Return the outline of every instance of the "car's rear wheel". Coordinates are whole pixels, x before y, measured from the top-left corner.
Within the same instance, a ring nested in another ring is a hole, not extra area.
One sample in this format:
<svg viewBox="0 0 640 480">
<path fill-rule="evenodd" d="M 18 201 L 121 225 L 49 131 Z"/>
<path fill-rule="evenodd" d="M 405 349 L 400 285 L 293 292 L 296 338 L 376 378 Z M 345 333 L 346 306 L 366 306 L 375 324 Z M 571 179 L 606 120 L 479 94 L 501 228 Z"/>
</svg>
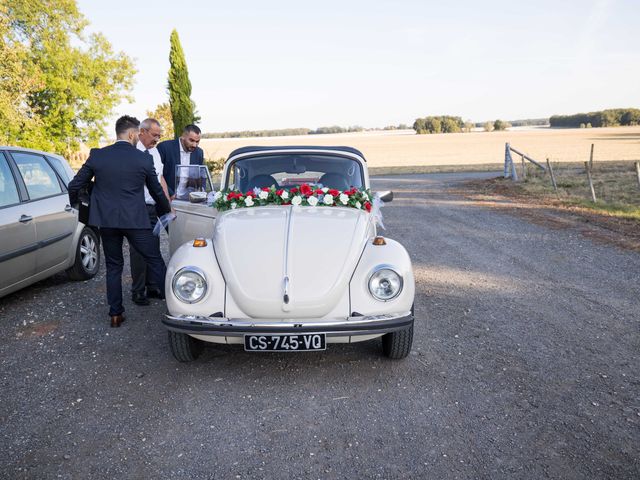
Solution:
<svg viewBox="0 0 640 480">
<path fill-rule="evenodd" d="M 76 249 L 75 262 L 67 271 L 68 276 L 73 280 L 87 280 L 94 277 L 98 272 L 100 264 L 99 239 L 95 231 L 88 227 L 84 227 L 81 233 Z"/>
<path fill-rule="evenodd" d="M 168 338 L 171 351 L 176 360 L 183 362 L 189 362 L 197 359 L 202 351 L 203 347 L 203 342 L 192 337 L 186 334 L 170 331 L 168 331 Z"/>
</svg>

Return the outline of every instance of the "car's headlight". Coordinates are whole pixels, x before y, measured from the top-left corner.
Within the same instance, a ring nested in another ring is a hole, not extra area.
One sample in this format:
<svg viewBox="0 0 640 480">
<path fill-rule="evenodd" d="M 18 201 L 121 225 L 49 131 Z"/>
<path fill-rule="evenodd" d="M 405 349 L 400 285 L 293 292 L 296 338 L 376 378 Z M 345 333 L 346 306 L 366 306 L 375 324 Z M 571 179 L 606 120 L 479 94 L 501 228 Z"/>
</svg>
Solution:
<svg viewBox="0 0 640 480">
<path fill-rule="evenodd" d="M 372 296 L 378 300 L 383 301 L 388 301 L 398 296 L 402 290 L 403 286 L 403 281 L 401 276 L 390 267 L 386 266 L 379 266 L 374 271 L 369 278 L 368 287 Z"/>
<path fill-rule="evenodd" d="M 201 300 L 205 295 L 207 291 L 207 284 L 204 272 L 196 267 L 184 267 L 177 272 L 173 278 L 172 287 L 174 293 L 179 300 L 188 303 L 195 303 Z"/>
</svg>

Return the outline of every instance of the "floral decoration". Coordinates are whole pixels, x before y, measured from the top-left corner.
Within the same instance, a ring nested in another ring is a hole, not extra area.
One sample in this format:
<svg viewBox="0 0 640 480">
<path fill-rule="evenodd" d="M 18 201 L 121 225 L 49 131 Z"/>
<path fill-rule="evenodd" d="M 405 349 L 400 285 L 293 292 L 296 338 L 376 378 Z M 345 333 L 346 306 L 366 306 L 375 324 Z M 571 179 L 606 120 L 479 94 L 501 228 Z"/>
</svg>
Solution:
<svg viewBox="0 0 640 480">
<path fill-rule="evenodd" d="M 214 194 L 212 206 L 221 211 L 240 208 L 246 208 L 270 205 L 316 206 L 341 207 L 350 207 L 371 212 L 372 206 L 372 197 L 369 189 L 359 189 L 354 187 L 343 191 L 306 183 L 297 187 L 287 188 L 278 188 L 274 186 L 262 188 L 255 188 L 251 191 L 243 192 L 236 190 L 219 191 Z"/>
</svg>

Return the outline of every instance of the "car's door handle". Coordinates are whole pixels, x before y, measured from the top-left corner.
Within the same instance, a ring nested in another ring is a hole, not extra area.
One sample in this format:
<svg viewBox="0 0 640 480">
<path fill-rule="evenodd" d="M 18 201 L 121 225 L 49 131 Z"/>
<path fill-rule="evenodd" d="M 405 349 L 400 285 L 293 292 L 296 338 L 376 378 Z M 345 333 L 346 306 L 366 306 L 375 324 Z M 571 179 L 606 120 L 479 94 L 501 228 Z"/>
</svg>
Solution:
<svg viewBox="0 0 640 480">
<path fill-rule="evenodd" d="M 33 218 L 32 216 L 22 215 L 21 216 L 19 220 L 20 223 L 25 223 L 29 222 L 33 220 Z"/>
<path fill-rule="evenodd" d="M 66 205 L 64 209 L 66 212 L 70 212 L 74 209 L 69 205 Z"/>
</svg>

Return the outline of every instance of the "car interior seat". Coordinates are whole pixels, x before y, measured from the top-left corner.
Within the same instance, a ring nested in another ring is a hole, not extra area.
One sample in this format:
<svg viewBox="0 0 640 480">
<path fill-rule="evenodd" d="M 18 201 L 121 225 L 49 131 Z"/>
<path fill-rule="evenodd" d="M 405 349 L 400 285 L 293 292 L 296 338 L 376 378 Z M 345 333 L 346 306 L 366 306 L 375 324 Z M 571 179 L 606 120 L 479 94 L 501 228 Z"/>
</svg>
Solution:
<svg viewBox="0 0 640 480">
<path fill-rule="evenodd" d="M 277 182 L 273 176 L 264 174 L 256 175 L 249 180 L 246 190 L 250 190 L 254 188 L 267 188 L 273 185 L 277 188 L 280 188 Z"/>
<path fill-rule="evenodd" d="M 344 175 L 332 172 L 323 174 L 317 182 L 321 184 L 326 187 L 335 189 L 343 191 L 349 189 L 349 185 L 347 180 Z"/>
</svg>

